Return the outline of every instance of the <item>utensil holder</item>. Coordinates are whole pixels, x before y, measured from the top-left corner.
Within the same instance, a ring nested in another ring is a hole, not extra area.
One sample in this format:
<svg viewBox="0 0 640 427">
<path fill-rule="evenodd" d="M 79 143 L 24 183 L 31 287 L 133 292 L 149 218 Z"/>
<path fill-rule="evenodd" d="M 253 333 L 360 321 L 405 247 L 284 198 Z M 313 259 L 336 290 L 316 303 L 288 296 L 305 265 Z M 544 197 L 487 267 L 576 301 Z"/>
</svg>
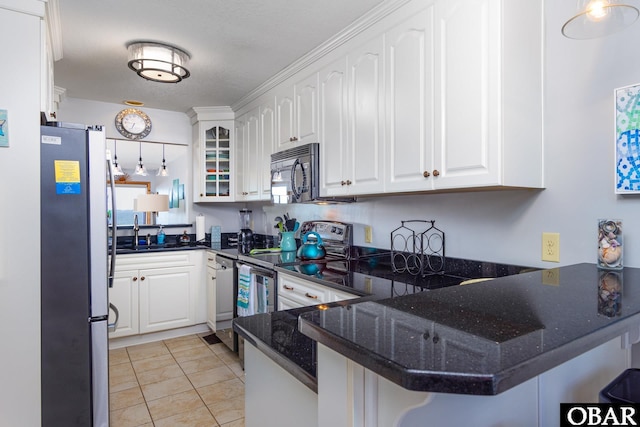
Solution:
<svg viewBox="0 0 640 427">
<path fill-rule="evenodd" d="M 280 232 L 281 236 L 280 247 L 282 251 L 297 251 L 297 246 L 295 238 L 295 232 L 291 231 L 286 232 Z"/>
</svg>

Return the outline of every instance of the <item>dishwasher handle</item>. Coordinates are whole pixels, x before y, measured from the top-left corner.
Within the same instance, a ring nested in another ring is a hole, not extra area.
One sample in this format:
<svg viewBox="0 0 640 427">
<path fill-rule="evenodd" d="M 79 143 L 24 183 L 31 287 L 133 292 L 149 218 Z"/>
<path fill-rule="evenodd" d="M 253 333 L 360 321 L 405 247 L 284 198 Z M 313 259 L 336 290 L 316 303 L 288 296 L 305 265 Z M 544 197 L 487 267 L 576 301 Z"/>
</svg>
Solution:
<svg viewBox="0 0 640 427">
<path fill-rule="evenodd" d="M 271 278 L 272 280 L 275 276 L 275 274 L 274 270 L 271 270 L 262 268 L 249 264 L 245 264 L 237 263 L 236 265 L 238 269 L 243 265 L 247 265 L 251 268 L 250 272 L 253 276 L 254 275 Z"/>
</svg>

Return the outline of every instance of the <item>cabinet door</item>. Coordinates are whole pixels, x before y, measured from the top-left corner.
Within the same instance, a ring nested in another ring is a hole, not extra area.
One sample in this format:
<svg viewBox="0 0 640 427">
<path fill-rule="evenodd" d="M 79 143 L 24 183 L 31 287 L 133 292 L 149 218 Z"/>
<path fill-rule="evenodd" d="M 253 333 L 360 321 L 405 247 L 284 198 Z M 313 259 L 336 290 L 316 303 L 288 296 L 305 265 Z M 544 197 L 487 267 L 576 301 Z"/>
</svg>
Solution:
<svg viewBox="0 0 640 427">
<path fill-rule="evenodd" d="M 278 299 L 283 298 L 297 303 L 301 306 L 306 306 L 320 304 L 329 302 L 331 298 L 329 288 L 303 279 L 284 274 L 278 275 Z"/>
<path fill-rule="evenodd" d="M 347 125 L 347 73 L 346 56 L 319 71 L 320 89 L 320 133 L 321 137 L 320 154 L 321 161 L 320 190 L 322 196 L 333 196 L 346 194 L 348 189 L 344 184 L 348 168 Z"/>
<path fill-rule="evenodd" d="M 276 151 L 281 151 L 291 147 L 295 142 L 295 131 L 294 126 L 295 122 L 294 115 L 294 86 L 285 84 L 281 87 L 279 87 L 275 93 L 276 123 Z"/>
<path fill-rule="evenodd" d="M 115 271 L 113 283 L 113 287 L 108 289 L 109 295 L 109 302 L 113 304 L 119 311 L 118 323 L 115 331 L 109 333 L 109 338 L 115 338 L 138 334 L 139 333 L 138 310 L 139 305 L 138 296 L 138 274 L 137 270 L 127 270 L 125 271 Z M 115 313 L 109 309 L 109 323 L 115 322 Z"/>
<path fill-rule="evenodd" d="M 256 108 L 248 112 L 245 130 L 245 145 L 246 149 L 244 153 L 244 169 L 243 173 L 244 181 L 244 192 L 245 200 L 258 200 L 260 197 L 260 186 L 261 182 L 259 175 L 262 171 L 260 167 L 261 165 L 260 159 L 263 155 L 262 145 L 260 137 L 260 109 Z"/>
<path fill-rule="evenodd" d="M 232 201 L 234 188 L 232 177 L 234 173 L 234 150 L 233 143 L 234 125 L 233 121 L 210 121 L 198 123 L 199 135 L 198 149 L 199 165 L 194 171 L 199 173 L 193 179 L 198 182 L 193 187 L 200 189 L 195 195 L 197 201 Z"/>
<path fill-rule="evenodd" d="M 383 191 L 382 170 L 382 127 L 384 118 L 383 95 L 383 62 L 383 37 L 380 35 L 352 50 L 348 57 L 349 126 L 349 152 L 347 157 L 349 164 L 347 172 L 343 178 L 352 194 L 379 193 Z"/>
<path fill-rule="evenodd" d="M 284 297 L 279 297 L 278 300 L 278 311 L 288 310 L 291 309 L 303 307 L 304 305 L 300 303 Z"/>
<path fill-rule="evenodd" d="M 235 145 L 236 149 L 235 154 L 235 187 L 236 191 L 235 196 L 235 200 L 243 200 L 244 196 L 245 181 L 244 176 L 244 160 L 247 146 L 246 139 L 246 114 L 236 119 L 234 124 L 235 132 Z"/>
<path fill-rule="evenodd" d="M 216 272 L 215 268 L 209 267 L 207 269 L 207 324 L 215 333 L 216 329 Z"/>
<path fill-rule="evenodd" d="M 260 174 L 259 179 L 261 183 L 261 191 L 260 200 L 271 200 L 271 173 L 270 169 L 271 161 L 271 155 L 274 151 L 276 143 L 275 134 L 275 119 L 276 115 L 273 100 L 271 100 L 260 107 L 260 129 L 263 153 L 260 160 Z"/>
<path fill-rule="evenodd" d="M 441 61 L 440 70 L 444 70 L 439 81 L 440 96 L 438 121 L 442 127 L 439 139 L 435 145 L 434 169 L 439 171 L 439 176 L 434 180 L 435 188 L 452 188 L 499 184 L 501 163 L 499 159 L 502 142 L 500 105 L 501 69 L 500 64 L 501 2 L 486 0 L 458 0 L 450 2 L 440 2 L 439 36 L 436 44 Z"/>
<path fill-rule="evenodd" d="M 311 143 L 319 141 L 318 130 L 318 74 L 317 72 L 299 81 L 295 85 L 295 131 L 296 143 Z"/>
<path fill-rule="evenodd" d="M 172 267 L 146 270 L 140 270 L 139 273 L 140 333 L 145 333 L 187 326 L 195 324 L 195 308 L 194 299 L 196 286 L 193 267 Z"/>
<path fill-rule="evenodd" d="M 433 150 L 435 101 L 434 100 L 434 6 L 430 5 L 427 9 L 412 15 L 385 33 L 386 93 L 386 152 L 385 191 L 390 192 L 413 191 L 423 191 L 433 188 Z"/>
</svg>

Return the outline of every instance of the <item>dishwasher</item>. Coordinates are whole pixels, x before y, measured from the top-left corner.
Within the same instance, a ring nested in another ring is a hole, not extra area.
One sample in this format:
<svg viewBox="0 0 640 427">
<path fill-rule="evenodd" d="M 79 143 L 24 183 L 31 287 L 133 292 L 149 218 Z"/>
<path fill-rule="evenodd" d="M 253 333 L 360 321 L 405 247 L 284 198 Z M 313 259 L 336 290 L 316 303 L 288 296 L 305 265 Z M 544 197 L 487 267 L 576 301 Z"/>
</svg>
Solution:
<svg viewBox="0 0 640 427">
<path fill-rule="evenodd" d="M 217 254 L 215 258 L 216 282 L 216 336 L 228 347 L 234 352 L 238 352 L 238 339 L 232 328 L 231 320 L 236 316 L 235 296 L 237 293 L 237 277 L 234 259 L 224 257 L 223 255 Z"/>
</svg>

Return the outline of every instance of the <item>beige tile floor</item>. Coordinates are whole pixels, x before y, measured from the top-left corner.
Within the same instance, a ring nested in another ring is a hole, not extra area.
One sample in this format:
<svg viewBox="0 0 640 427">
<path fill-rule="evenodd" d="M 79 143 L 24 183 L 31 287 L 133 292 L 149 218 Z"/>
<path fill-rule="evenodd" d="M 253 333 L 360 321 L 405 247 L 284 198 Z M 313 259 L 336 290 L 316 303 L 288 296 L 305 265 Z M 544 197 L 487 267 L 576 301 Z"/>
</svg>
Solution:
<svg viewBox="0 0 640 427">
<path fill-rule="evenodd" d="M 166 427 L 210 427 L 244 427 L 244 374 L 236 354 L 231 352 L 222 344 L 209 345 L 200 337 L 208 334 L 203 334 L 176 338 L 152 343 L 111 350 L 109 354 L 110 412 L 110 427 Z"/>
</svg>

